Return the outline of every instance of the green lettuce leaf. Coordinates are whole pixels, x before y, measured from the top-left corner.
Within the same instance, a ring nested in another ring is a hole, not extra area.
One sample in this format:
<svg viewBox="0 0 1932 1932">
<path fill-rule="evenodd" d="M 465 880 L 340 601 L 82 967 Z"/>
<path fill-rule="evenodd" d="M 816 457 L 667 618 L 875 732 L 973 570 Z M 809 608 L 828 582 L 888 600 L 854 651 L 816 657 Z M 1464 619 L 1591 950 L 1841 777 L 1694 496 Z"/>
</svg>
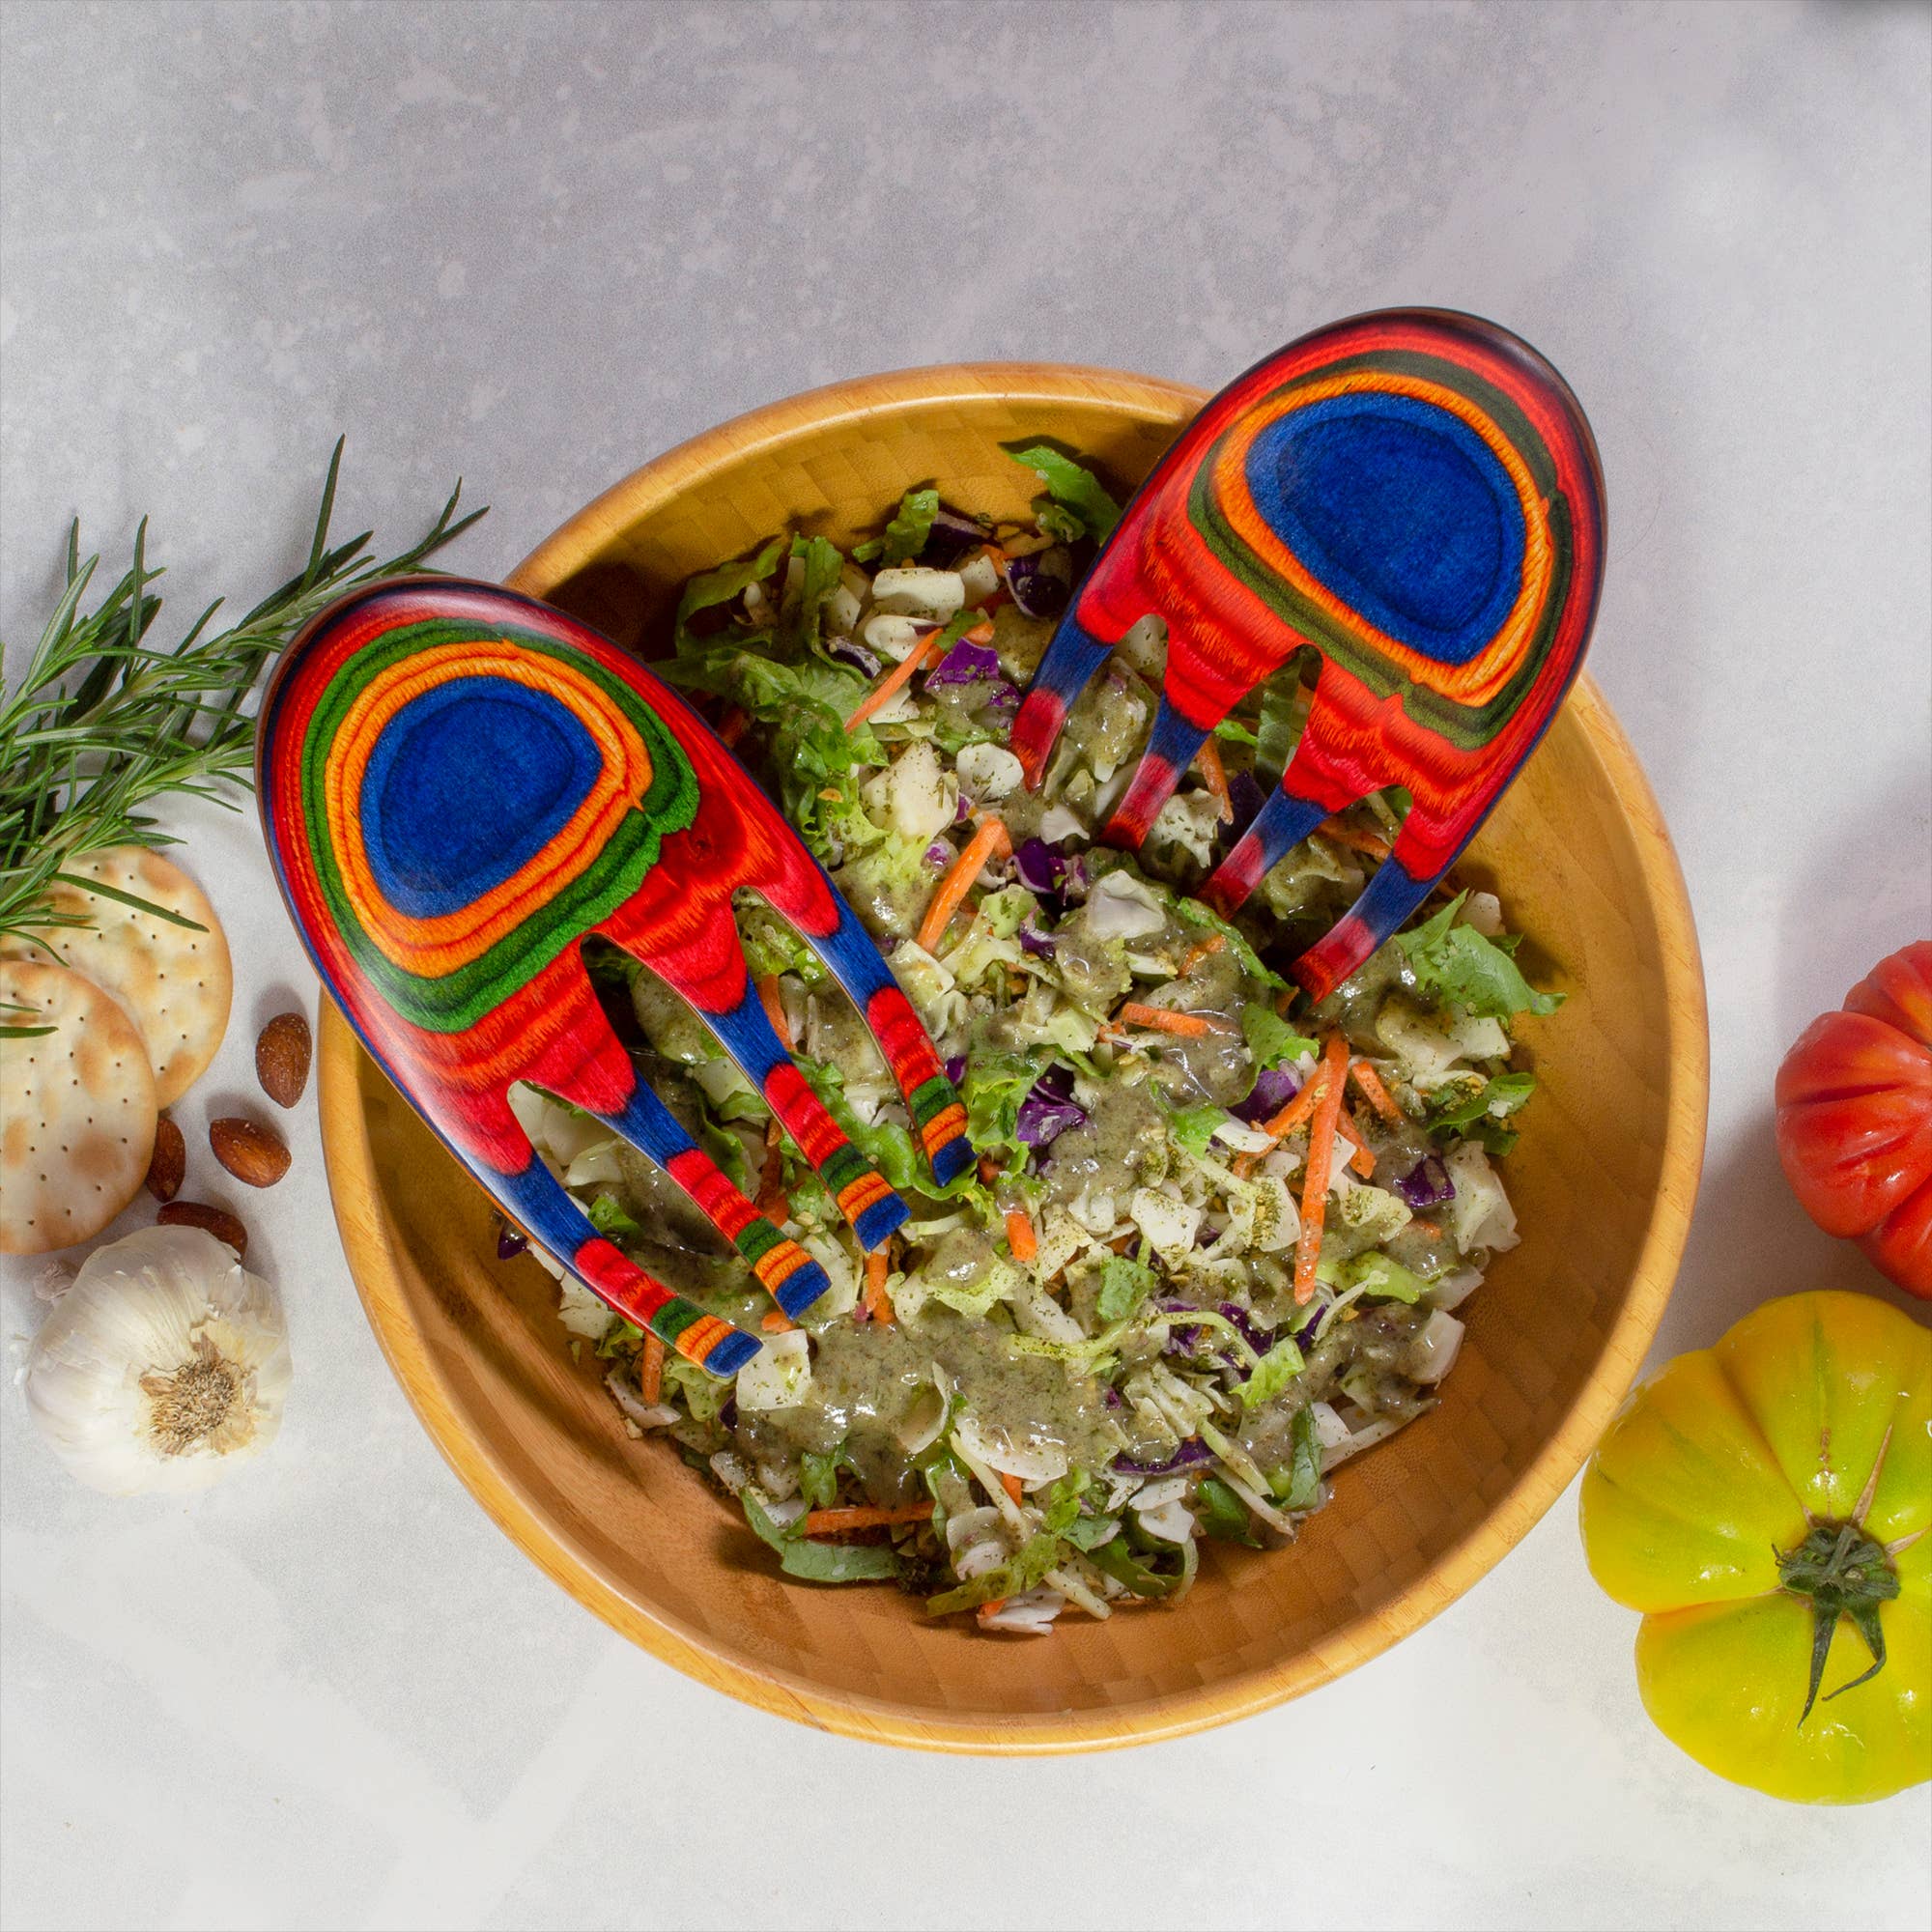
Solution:
<svg viewBox="0 0 1932 1932">
<path fill-rule="evenodd" d="M 1078 519 L 1084 532 L 1104 543 L 1119 522 L 1122 509 L 1091 471 L 1061 452 L 1043 444 L 1002 445 L 1015 461 L 1033 469 L 1045 486 L 1052 502 Z M 1047 529 L 1043 517 L 1040 527 Z"/>
<path fill-rule="evenodd" d="M 786 539 L 776 536 L 752 557 L 735 560 L 692 578 L 685 586 L 676 613 L 675 632 L 680 649 L 687 639 L 689 619 L 698 611 L 735 601 L 753 582 L 761 582 L 772 575 L 786 548 Z"/>
<path fill-rule="evenodd" d="M 968 1114 L 968 1137 L 980 1153 L 1028 1151 L 1017 1139 L 1016 1122 L 1019 1108 L 1041 1071 L 1029 1057 L 976 1044 L 970 1049 L 958 1090 Z"/>
<path fill-rule="evenodd" d="M 1206 1153 L 1214 1133 L 1229 1118 L 1227 1110 L 1217 1105 L 1208 1104 L 1175 1112 L 1168 1117 L 1168 1129 L 1178 1144 L 1190 1153 L 1198 1156 Z"/>
<path fill-rule="evenodd" d="M 1272 1485 L 1277 1497 L 1289 1510 L 1310 1510 L 1319 1502 L 1321 1479 L 1321 1458 L 1313 1407 L 1311 1404 L 1297 1410 L 1292 1421 L 1292 1455 L 1289 1468 L 1275 1476 Z"/>
<path fill-rule="evenodd" d="M 1151 1568 L 1151 1553 L 1138 1552 L 1129 1546 L 1126 1535 L 1122 1533 L 1087 1553 L 1095 1566 L 1139 1597 L 1157 1600 L 1171 1596 L 1183 1585 L 1187 1574 L 1184 1568 L 1169 1573 Z"/>
<path fill-rule="evenodd" d="M 824 603 L 839 583 L 843 561 L 836 546 L 824 537 L 794 537 L 789 554 L 804 563 L 798 607 L 792 619 L 799 648 L 809 651 L 818 644 L 822 631 Z"/>
<path fill-rule="evenodd" d="M 1521 1107 L 1536 1090 L 1536 1075 L 1527 1069 L 1507 1071 L 1452 1097 L 1446 1104 L 1431 1110 L 1427 1124 L 1432 1131 L 1465 1128 L 1482 1120 L 1506 1118 Z"/>
<path fill-rule="evenodd" d="M 842 1460 L 843 1444 L 827 1454 L 805 1450 L 800 1456 L 800 1492 L 808 1510 L 828 1509 L 836 1505 L 838 1494 L 838 1471 Z"/>
<path fill-rule="evenodd" d="M 1380 1252 L 1372 1251 L 1356 1257 L 1343 1265 L 1342 1282 L 1347 1288 L 1359 1288 L 1365 1295 L 1413 1304 L 1427 1292 L 1428 1283 L 1408 1269 Z"/>
<path fill-rule="evenodd" d="M 1244 1408 L 1253 1408 L 1280 1394 L 1303 1371 L 1305 1364 L 1301 1350 L 1293 1336 L 1287 1336 L 1273 1345 L 1240 1387 L 1239 1392 Z"/>
<path fill-rule="evenodd" d="M 1525 1011 L 1541 1017 L 1554 1012 L 1567 996 L 1542 993 L 1530 987 L 1509 952 L 1467 925 L 1454 923 L 1467 895 L 1464 892 L 1414 931 L 1398 935 L 1398 942 L 1423 991 L 1459 1004 L 1474 1014 L 1504 1019 Z"/>
<path fill-rule="evenodd" d="M 1032 1590 L 1059 1559 L 1061 1546 L 1079 1515 L 1079 1501 L 1091 1480 L 1085 1471 L 1073 1470 L 1054 1484 L 1045 1495 L 1043 1522 L 1012 1557 L 974 1578 L 926 1602 L 928 1615 L 942 1616 Z"/>
<path fill-rule="evenodd" d="M 598 1193 L 585 1209 L 586 1216 L 599 1233 L 616 1241 L 637 1237 L 643 1231 L 611 1193 Z"/>
<path fill-rule="evenodd" d="M 1299 1034 L 1268 1007 L 1250 1002 L 1242 1009 L 1241 1023 L 1243 1036 L 1259 1069 L 1270 1069 L 1287 1064 L 1303 1055 L 1313 1055 L 1317 1049 L 1317 1042 Z"/>
<path fill-rule="evenodd" d="M 868 540 L 856 546 L 852 554 L 857 560 L 869 562 L 876 559 L 883 567 L 895 567 L 912 560 L 925 548 L 939 506 L 939 494 L 935 487 L 906 491 L 882 538 Z"/>
<path fill-rule="evenodd" d="M 840 1545 L 810 1541 L 795 1529 L 784 1529 L 775 1522 L 749 1487 L 739 1493 L 749 1525 L 780 1555 L 781 1570 L 800 1579 L 830 1583 L 877 1580 L 897 1577 L 901 1565 L 895 1550 L 884 1545 Z"/>
<path fill-rule="evenodd" d="M 1109 1324 L 1124 1321 L 1134 1314 L 1157 1283 L 1153 1268 L 1129 1256 L 1110 1256 L 1103 1264 L 1096 1307 L 1100 1320 Z"/>
<path fill-rule="evenodd" d="M 1254 1530 L 1249 1510 L 1233 1490 L 1218 1477 L 1210 1475 L 1203 1478 L 1195 1492 L 1194 1509 L 1200 1528 L 1210 1537 L 1255 1548 L 1264 1547 Z"/>
</svg>

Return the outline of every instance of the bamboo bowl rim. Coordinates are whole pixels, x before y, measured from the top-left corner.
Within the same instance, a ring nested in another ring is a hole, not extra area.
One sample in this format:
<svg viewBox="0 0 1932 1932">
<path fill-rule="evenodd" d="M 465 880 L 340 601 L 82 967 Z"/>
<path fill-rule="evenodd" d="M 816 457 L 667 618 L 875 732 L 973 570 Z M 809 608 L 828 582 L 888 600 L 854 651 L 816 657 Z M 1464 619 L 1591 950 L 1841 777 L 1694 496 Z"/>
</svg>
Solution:
<svg viewBox="0 0 1932 1932">
<path fill-rule="evenodd" d="M 755 1707 L 836 1734 L 916 1748 L 1023 1756 L 1108 1748 L 1187 1735 L 1276 1706 L 1381 1653 L 1448 1605 L 1508 1553 L 1565 1489 L 1625 1395 L 1659 1325 L 1684 1250 L 1702 1159 L 1708 1098 L 1708 1026 L 1695 926 L 1671 840 L 1638 760 L 1607 704 L 1585 673 L 1566 702 L 1605 770 L 1635 850 L 1659 941 L 1670 1076 L 1657 1185 L 1626 1296 L 1587 1376 L 1526 1464 L 1467 1533 L 1405 1586 L 1339 1627 L 1318 1654 L 1307 1647 L 1231 1681 L 1169 1695 L 1122 1719 L 1107 1708 L 1042 1714 L 1009 1728 L 912 1714 L 889 1700 L 828 1691 L 797 1677 L 750 1665 L 658 1615 L 556 1520 L 467 1423 L 410 1306 L 377 1204 L 381 1186 L 360 1090 L 365 1057 L 351 1028 L 328 1001 L 321 1006 L 320 1114 L 331 1197 L 352 1275 L 383 1353 L 438 1450 L 491 1518 L 547 1575 L 621 1634 L 690 1676 Z M 1100 404 L 1122 414 L 1184 417 L 1208 399 L 1200 388 L 1127 372 L 1049 362 L 943 364 L 839 382 L 750 411 L 653 459 L 576 513 L 505 581 L 539 597 L 604 553 L 616 538 L 726 459 L 739 463 L 838 423 L 947 400 Z"/>
</svg>

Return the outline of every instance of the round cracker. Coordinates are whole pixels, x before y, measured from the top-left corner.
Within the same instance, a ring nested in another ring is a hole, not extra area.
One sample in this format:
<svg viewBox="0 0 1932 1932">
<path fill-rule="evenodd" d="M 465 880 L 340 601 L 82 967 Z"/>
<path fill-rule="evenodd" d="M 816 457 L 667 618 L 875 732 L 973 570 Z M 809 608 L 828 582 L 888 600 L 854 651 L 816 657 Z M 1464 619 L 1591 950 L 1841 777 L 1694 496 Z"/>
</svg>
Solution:
<svg viewBox="0 0 1932 1932">
<path fill-rule="evenodd" d="M 86 927 L 59 926 L 39 929 L 46 949 L 115 999 L 144 1039 L 155 1074 L 159 1106 L 172 1105 L 208 1067 L 225 1032 L 233 991 L 228 943 L 213 909 L 197 885 L 162 855 L 139 846 L 116 846 L 74 860 L 62 868 L 71 875 L 99 882 L 194 921 L 206 930 L 195 932 L 80 887 L 57 883 L 43 901 L 65 914 L 90 920 Z M 0 957 L 46 961 L 41 946 L 15 936 L 0 952 Z"/>
<path fill-rule="evenodd" d="M 151 1160 L 157 1120 L 156 1087 L 144 1042 L 130 1020 L 110 997 L 79 974 L 63 967 L 10 960 L 0 964 L 0 1002 L 31 1010 L 0 1012 L 0 1027 L 51 1027 L 31 1037 L 0 1038 L 0 1252 L 28 1255 L 65 1247 L 97 1236 L 140 1191 Z"/>
</svg>

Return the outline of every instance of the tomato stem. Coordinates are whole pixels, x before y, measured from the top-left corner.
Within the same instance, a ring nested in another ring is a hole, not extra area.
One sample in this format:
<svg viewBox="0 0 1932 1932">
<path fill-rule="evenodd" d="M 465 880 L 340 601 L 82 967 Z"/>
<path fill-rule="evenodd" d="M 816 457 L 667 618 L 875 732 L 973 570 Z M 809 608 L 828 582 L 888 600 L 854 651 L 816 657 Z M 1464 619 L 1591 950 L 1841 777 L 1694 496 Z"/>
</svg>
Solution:
<svg viewBox="0 0 1932 1932">
<path fill-rule="evenodd" d="M 1885 1665 L 1886 1651 L 1878 1605 L 1898 1597 L 1901 1585 L 1886 1548 L 1865 1533 L 1861 1522 L 1825 1520 L 1815 1524 L 1802 1544 L 1788 1551 L 1775 1552 L 1783 1590 L 1809 1603 L 1815 1623 L 1807 1699 L 1798 1721 L 1801 1728 L 1815 1705 L 1833 1635 L 1840 1618 L 1849 1618 L 1872 1656 L 1871 1667 L 1829 1695 L 1826 1701 L 1873 1678 Z"/>
</svg>

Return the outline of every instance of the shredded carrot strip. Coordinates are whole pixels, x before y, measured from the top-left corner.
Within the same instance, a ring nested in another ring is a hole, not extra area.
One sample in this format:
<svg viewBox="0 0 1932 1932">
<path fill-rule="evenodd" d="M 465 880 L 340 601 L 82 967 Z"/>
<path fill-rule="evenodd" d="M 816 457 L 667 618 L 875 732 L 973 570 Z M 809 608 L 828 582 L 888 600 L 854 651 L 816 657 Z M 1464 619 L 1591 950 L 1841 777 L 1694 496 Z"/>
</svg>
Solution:
<svg viewBox="0 0 1932 1932">
<path fill-rule="evenodd" d="M 1272 1117 L 1264 1123 L 1264 1130 L 1274 1140 L 1279 1141 L 1310 1116 L 1321 1099 L 1325 1083 L 1325 1067 L 1319 1067 L 1294 1096 Z"/>
<path fill-rule="evenodd" d="M 983 1184 L 990 1185 L 997 1180 L 1003 1170 L 1000 1161 L 992 1155 L 981 1155 L 979 1160 L 978 1167 L 979 1178 Z"/>
<path fill-rule="evenodd" d="M 1023 1491 L 1021 1480 L 1010 1472 L 998 1472 L 1002 1486 L 1009 1499 L 1017 1506 L 1023 1502 Z"/>
<path fill-rule="evenodd" d="M 986 644 L 992 642 L 995 635 L 994 627 L 990 619 L 982 618 L 980 622 L 976 623 L 960 634 L 957 641 L 975 644 Z"/>
<path fill-rule="evenodd" d="M 665 1343 L 653 1332 L 646 1330 L 639 1369 L 639 1394 L 646 1405 L 656 1405 L 661 1398 L 663 1376 L 667 1352 Z"/>
<path fill-rule="evenodd" d="M 760 1319 L 760 1326 L 763 1331 L 769 1333 L 781 1333 L 793 1331 L 797 1325 L 781 1310 L 775 1308 L 765 1313 Z"/>
<path fill-rule="evenodd" d="M 755 982 L 761 1003 L 774 1031 L 785 1052 L 793 1052 L 794 1044 L 781 991 L 779 978 L 775 974 L 760 977 Z"/>
<path fill-rule="evenodd" d="M 1213 1031 L 1208 1021 L 1197 1014 L 1153 1008 L 1135 1002 L 1127 1002 L 1122 1007 L 1115 1017 L 1119 1022 L 1162 1031 L 1181 1037 L 1202 1037 Z"/>
<path fill-rule="evenodd" d="M 1366 1060 L 1356 1059 L 1351 1063 L 1350 1071 L 1359 1089 L 1378 1114 L 1392 1124 L 1400 1126 L 1404 1123 L 1404 1115 L 1374 1067 Z"/>
<path fill-rule="evenodd" d="M 979 1606 L 976 1612 L 976 1620 L 983 1626 L 989 1625 L 991 1617 L 1003 1607 L 1008 1600 L 1000 1597 Z"/>
<path fill-rule="evenodd" d="M 1442 1231 L 1439 1224 L 1433 1220 L 1418 1216 L 1412 1218 L 1407 1226 L 1431 1237 L 1439 1236 Z"/>
<path fill-rule="evenodd" d="M 1244 1151 L 1236 1154 L 1231 1163 L 1231 1170 L 1237 1179 L 1244 1179 L 1250 1177 L 1261 1157 L 1258 1153 Z"/>
<path fill-rule="evenodd" d="M 782 1161 L 781 1127 L 775 1117 L 768 1124 L 766 1134 L 766 1151 L 755 1206 L 760 1213 L 777 1224 L 789 1216 L 789 1204 L 782 1185 Z"/>
<path fill-rule="evenodd" d="M 1347 825 L 1338 817 L 1331 817 L 1323 823 L 1320 829 L 1322 835 L 1334 842 L 1350 849 L 1378 858 L 1387 858 L 1391 849 L 1387 841 L 1373 834 L 1359 831 Z"/>
<path fill-rule="evenodd" d="M 1178 977 L 1186 977 L 1202 960 L 1220 952 L 1226 944 L 1225 935 L 1215 930 L 1199 940 L 1182 958 Z"/>
<path fill-rule="evenodd" d="M 1005 1219 L 1010 1250 L 1015 1260 L 1023 1264 L 1032 1263 L 1037 1256 L 1037 1240 L 1031 1219 L 1022 1209 L 1014 1208 L 1006 1213 Z"/>
<path fill-rule="evenodd" d="M 1301 1206 L 1301 1226 L 1295 1260 L 1293 1294 L 1297 1305 L 1304 1305 L 1313 1297 L 1323 1229 L 1333 1148 L 1346 1080 L 1348 1047 L 1339 1030 L 1329 1034 L 1322 1056 L 1322 1094 L 1313 1116 Z"/>
<path fill-rule="evenodd" d="M 734 747 L 742 737 L 750 722 L 748 713 L 741 707 L 734 705 L 727 710 L 717 728 L 717 734 L 722 742 L 728 747 Z"/>
<path fill-rule="evenodd" d="M 933 1503 L 927 1502 L 895 1507 L 853 1505 L 810 1511 L 805 1516 L 804 1532 L 809 1536 L 831 1534 L 929 1521 L 933 1514 Z"/>
<path fill-rule="evenodd" d="M 884 1324 L 891 1324 L 895 1320 L 895 1314 L 887 1287 L 889 1264 L 887 1252 L 883 1249 L 868 1253 L 866 1259 L 866 1272 L 863 1307 L 867 1318 Z"/>
<path fill-rule="evenodd" d="M 936 635 L 922 644 L 916 643 L 903 659 L 880 679 L 861 701 L 846 721 L 847 731 L 855 730 L 889 702 L 922 666 L 933 659 L 939 647 Z"/>
<path fill-rule="evenodd" d="M 1373 1177 L 1376 1165 L 1374 1156 L 1345 1110 L 1337 1114 L 1337 1130 L 1350 1145 L 1352 1150 L 1349 1164 L 1358 1174 L 1365 1178 Z"/>
<path fill-rule="evenodd" d="M 1215 800 L 1219 823 L 1233 823 L 1234 808 L 1225 769 L 1216 739 L 1210 732 L 1198 753 L 1195 760 L 1210 794 Z"/>
<path fill-rule="evenodd" d="M 988 862 L 1011 851 L 1010 838 L 1003 821 L 996 816 L 986 817 L 939 883 L 917 933 L 917 944 L 928 953 L 934 952 L 949 923 Z"/>
</svg>

